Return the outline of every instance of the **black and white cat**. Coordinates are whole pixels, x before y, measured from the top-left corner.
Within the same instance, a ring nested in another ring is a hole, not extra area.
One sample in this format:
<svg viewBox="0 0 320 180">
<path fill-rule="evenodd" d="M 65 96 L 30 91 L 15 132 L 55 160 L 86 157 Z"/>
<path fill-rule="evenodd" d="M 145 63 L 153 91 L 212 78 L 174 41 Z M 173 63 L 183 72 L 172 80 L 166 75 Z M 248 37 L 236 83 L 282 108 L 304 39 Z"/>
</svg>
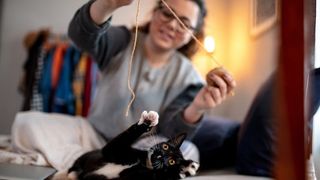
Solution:
<svg viewBox="0 0 320 180">
<path fill-rule="evenodd" d="M 68 177 L 73 179 L 76 178 L 82 180 L 87 179 L 93 180 L 97 179 L 132 180 L 175 180 L 195 175 L 199 167 L 198 163 L 191 160 L 185 160 L 179 148 L 186 136 L 186 134 L 181 134 L 165 142 L 159 143 L 152 147 L 148 151 L 144 151 L 132 148 L 132 144 L 144 133 L 150 131 L 152 127 L 158 125 L 158 114 L 153 111 L 148 112 L 144 111 L 141 115 L 139 122 L 138 122 L 116 137 L 100 150 L 92 151 L 85 154 L 78 158 L 68 172 Z"/>
</svg>

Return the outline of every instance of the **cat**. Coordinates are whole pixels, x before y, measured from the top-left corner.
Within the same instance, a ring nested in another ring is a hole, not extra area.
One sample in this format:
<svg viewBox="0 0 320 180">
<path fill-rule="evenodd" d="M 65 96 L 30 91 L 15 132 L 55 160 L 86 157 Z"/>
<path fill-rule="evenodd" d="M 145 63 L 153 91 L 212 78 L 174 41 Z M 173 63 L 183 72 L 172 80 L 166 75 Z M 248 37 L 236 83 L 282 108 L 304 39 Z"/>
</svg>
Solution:
<svg viewBox="0 0 320 180">
<path fill-rule="evenodd" d="M 184 159 L 179 148 L 186 137 L 186 133 L 182 133 L 171 139 L 165 142 L 158 143 L 146 151 L 132 148 L 132 144 L 144 133 L 150 131 L 152 127 L 157 126 L 159 116 L 156 112 L 152 111 L 147 112 L 145 110 L 141 115 L 140 120 L 105 145 L 102 149 L 93 151 L 86 153 L 77 159 L 73 165 L 68 171 L 68 177 L 74 179 L 74 178 L 82 180 L 103 180 L 107 179 L 120 180 L 175 180 L 195 175 L 199 167 L 199 163 L 189 160 Z"/>
</svg>

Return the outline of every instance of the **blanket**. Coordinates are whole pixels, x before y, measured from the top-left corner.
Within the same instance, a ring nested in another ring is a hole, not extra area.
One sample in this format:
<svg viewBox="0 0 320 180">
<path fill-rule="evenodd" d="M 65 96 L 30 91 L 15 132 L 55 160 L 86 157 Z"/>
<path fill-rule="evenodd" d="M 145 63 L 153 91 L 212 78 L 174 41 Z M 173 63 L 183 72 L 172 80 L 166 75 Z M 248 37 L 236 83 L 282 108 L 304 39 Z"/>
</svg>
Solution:
<svg viewBox="0 0 320 180">
<path fill-rule="evenodd" d="M 16 115 L 11 132 L 11 138 L 12 142 L 9 148 L 0 150 L 0 162 L 6 162 L 22 164 L 28 164 L 44 166 L 51 166 L 60 171 L 68 169 L 78 157 L 85 153 L 94 149 L 100 148 L 106 143 L 95 131 L 87 120 L 81 117 L 77 117 L 61 114 L 30 111 L 31 112 L 20 112 Z"/>
</svg>

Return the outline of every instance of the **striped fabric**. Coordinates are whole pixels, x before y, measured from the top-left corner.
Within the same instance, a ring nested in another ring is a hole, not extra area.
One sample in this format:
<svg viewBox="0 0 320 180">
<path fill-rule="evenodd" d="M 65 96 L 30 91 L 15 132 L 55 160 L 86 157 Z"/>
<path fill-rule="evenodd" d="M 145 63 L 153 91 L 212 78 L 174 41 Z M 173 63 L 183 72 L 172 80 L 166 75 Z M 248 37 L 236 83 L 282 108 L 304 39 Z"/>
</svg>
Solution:
<svg viewBox="0 0 320 180">
<path fill-rule="evenodd" d="M 32 110 L 43 111 L 43 101 L 42 96 L 39 91 L 39 85 L 42 74 L 43 68 L 43 63 L 45 56 L 45 54 L 46 52 L 44 47 L 40 47 L 40 51 L 37 62 L 37 70 L 36 70 L 34 79 L 35 79 L 32 91 L 32 97 L 30 105 L 30 109 Z"/>
</svg>

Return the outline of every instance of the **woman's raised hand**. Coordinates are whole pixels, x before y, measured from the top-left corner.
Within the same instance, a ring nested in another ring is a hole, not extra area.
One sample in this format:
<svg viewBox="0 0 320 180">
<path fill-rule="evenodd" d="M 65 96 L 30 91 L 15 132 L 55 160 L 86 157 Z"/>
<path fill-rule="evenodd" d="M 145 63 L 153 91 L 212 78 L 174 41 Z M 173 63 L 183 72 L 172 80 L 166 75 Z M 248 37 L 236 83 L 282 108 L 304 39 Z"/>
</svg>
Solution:
<svg viewBox="0 0 320 180">
<path fill-rule="evenodd" d="M 118 7 L 125 6 L 130 4 L 135 0 L 102 0 L 105 1 L 107 4 L 112 5 L 113 5 L 118 8 Z"/>
<path fill-rule="evenodd" d="M 91 5 L 90 10 L 90 15 L 92 20 L 98 25 L 103 24 L 107 19 L 111 17 L 112 13 L 117 9 L 123 6 L 125 6 L 130 4 L 135 0 L 97 0 Z"/>
</svg>

